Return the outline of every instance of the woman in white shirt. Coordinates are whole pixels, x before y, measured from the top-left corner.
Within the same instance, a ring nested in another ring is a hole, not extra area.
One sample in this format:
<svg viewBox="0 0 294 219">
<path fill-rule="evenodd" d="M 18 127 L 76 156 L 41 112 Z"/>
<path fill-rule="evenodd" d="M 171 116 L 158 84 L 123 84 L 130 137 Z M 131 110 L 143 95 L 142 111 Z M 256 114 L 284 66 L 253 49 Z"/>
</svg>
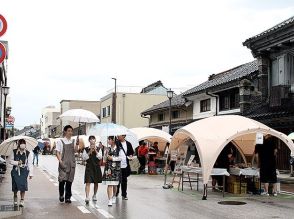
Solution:
<svg viewBox="0 0 294 219">
<path fill-rule="evenodd" d="M 19 206 L 24 208 L 24 202 L 25 192 L 28 191 L 28 185 L 27 180 L 28 176 L 31 180 L 33 176 L 33 167 L 32 162 L 33 158 L 32 153 L 31 153 L 27 150 L 26 149 L 26 142 L 23 138 L 18 141 L 18 145 L 17 149 L 13 150 L 13 152 L 10 157 L 11 157 L 10 164 L 14 166 L 13 167 L 11 172 L 12 182 L 12 190 L 14 193 L 14 205 L 17 206 L 18 204 L 18 199 L 17 194 L 19 190 L 20 192 L 21 198 Z"/>
<path fill-rule="evenodd" d="M 96 140 L 95 136 L 89 136 L 89 138 L 90 146 L 85 148 L 84 147 L 83 156 L 83 160 L 86 161 L 86 165 L 85 172 L 84 182 L 86 185 L 85 190 L 86 194 L 86 198 L 85 200 L 86 204 L 89 204 L 89 200 L 90 186 L 91 183 L 94 183 L 94 194 L 92 198 L 93 201 L 97 201 L 97 197 L 96 196 L 98 189 L 98 183 L 102 183 L 102 174 L 100 166 L 100 161 L 102 158 L 102 151 L 100 148 L 96 147 Z"/>
</svg>

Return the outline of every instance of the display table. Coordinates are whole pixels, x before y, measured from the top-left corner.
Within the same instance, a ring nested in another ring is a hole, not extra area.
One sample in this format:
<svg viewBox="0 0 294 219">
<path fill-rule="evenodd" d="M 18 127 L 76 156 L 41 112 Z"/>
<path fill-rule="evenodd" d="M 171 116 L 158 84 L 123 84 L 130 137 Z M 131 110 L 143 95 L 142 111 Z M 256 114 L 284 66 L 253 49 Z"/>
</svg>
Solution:
<svg viewBox="0 0 294 219">
<path fill-rule="evenodd" d="M 230 173 L 232 175 L 239 176 L 240 184 L 239 182 L 240 193 L 241 195 L 242 180 L 242 176 L 249 177 L 253 177 L 253 182 L 254 180 L 254 178 L 257 177 L 259 178 L 259 169 L 249 168 L 242 169 L 240 168 L 230 168 L 229 174 Z M 259 192 L 261 192 L 261 183 L 259 179 Z"/>
<path fill-rule="evenodd" d="M 191 184 L 192 182 L 196 182 L 197 184 L 197 191 L 199 191 L 199 175 L 202 175 L 202 168 L 200 167 L 194 167 L 186 166 L 182 166 L 181 168 L 182 172 L 181 174 L 182 190 L 183 192 L 183 183 L 185 182 L 189 182 L 191 190 L 192 190 L 192 186 Z M 222 185 L 223 191 L 223 196 L 224 198 L 225 186 L 225 177 L 230 175 L 227 170 L 228 169 L 220 168 L 213 168 L 210 175 L 213 176 L 223 176 L 223 187 Z M 206 199 L 207 195 L 207 191 L 208 187 L 207 184 L 204 184 L 204 196 Z M 196 179 L 190 177 L 190 174 L 196 174 Z M 185 173 L 187 173 L 188 177 L 184 177 Z M 184 180 L 187 179 L 189 180 Z"/>
<path fill-rule="evenodd" d="M 248 168 L 243 169 L 237 168 L 230 168 L 229 174 L 230 173 L 231 175 L 242 176 L 240 175 L 247 176 L 252 176 L 259 177 L 259 171 L 258 169 Z"/>
</svg>

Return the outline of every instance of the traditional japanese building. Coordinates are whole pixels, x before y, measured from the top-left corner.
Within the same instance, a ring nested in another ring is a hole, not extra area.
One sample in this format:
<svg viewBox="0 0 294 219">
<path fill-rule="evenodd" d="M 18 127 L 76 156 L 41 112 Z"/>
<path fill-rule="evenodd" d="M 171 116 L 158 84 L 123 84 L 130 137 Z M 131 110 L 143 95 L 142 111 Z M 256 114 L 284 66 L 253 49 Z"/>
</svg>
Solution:
<svg viewBox="0 0 294 219">
<path fill-rule="evenodd" d="M 188 115 L 186 120 L 172 116 L 172 132 L 181 127 L 191 122 L 211 116 L 231 114 L 237 114 L 245 116 L 261 122 L 271 127 L 288 135 L 294 131 L 294 16 L 287 20 L 245 41 L 243 45 L 251 49 L 253 56 L 255 60 L 220 73 L 210 75 L 208 80 L 188 90 L 179 96 L 175 96 L 172 100 L 172 113 L 179 115 L 176 111 L 180 112 L 184 110 Z M 167 118 L 169 107 L 169 101 L 165 101 L 142 112 L 142 115 L 150 117 L 149 126 L 161 129 L 169 124 Z M 289 169 L 289 164 L 290 150 L 284 145 L 280 143 L 279 147 L 280 151 L 278 155 L 278 165 L 279 169 Z M 188 110 L 185 111 L 185 103 L 192 103 Z"/>
<path fill-rule="evenodd" d="M 251 50 L 253 55 L 257 60 L 259 72 L 258 75 L 258 89 L 261 93 L 262 97 L 259 101 L 250 101 L 247 103 L 251 106 L 244 113 L 246 116 L 262 122 L 263 123 L 286 134 L 288 134 L 294 131 L 294 17 L 291 18 L 257 35 L 246 40 L 243 44 Z"/>
</svg>

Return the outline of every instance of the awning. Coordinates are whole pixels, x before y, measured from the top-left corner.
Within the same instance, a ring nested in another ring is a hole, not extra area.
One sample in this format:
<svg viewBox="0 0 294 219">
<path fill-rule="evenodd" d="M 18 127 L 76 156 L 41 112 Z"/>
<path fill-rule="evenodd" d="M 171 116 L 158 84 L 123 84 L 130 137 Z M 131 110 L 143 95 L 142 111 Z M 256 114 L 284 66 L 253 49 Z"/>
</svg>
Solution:
<svg viewBox="0 0 294 219">
<path fill-rule="evenodd" d="M 255 145 L 256 133 L 269 134 L 278 138 L 284 142 L 288 146 L 291 151 L 291 154 L 294 154 L 294 145 L 292 141 L 289 137 L 282 133 L 270 128 L 264 124 L 248 118 L 236 115 L 228 115 L 224 116 L 217 116 L 211 117 L 194 122 L 176 131 L 173 137 L 171 145 L 171 150 L 177 149 L 184 144 L 187 139 L 192 139 L 194 142 L 198 151 L 203 172 L 203 183 L 208 184 L 209 177 L 217 158 L 223 149 L 229 142 L 233 141 L 238 149 L 244 154 L 253 154 Z"/>
</svg>

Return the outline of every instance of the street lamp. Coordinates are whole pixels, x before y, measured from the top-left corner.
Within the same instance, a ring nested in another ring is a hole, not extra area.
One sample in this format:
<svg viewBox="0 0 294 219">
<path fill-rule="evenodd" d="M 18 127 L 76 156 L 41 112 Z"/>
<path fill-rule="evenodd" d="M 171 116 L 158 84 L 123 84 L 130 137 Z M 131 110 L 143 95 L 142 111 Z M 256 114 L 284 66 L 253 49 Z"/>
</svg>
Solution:
<svg viewBox="0 0 294 219">
<path fill-rule="evenodd" d="M 3 140 L 7 139 L 6 138 L 6 119 L 7 109 L 6 109 L 7 95 L 9 94 L 9 90 L 10 88 L 6 86 L 3 86 L 2 88 L 2 92 L 4 96 L 4 133 Z"/>
<path fill-rule="evenodd" d="M 113 79 L 115 83 L 114 92 L 112 104 L 112 122 L 115 123 L 116 123 L 116 105 L 117 89 L 117 79 L 115 78 L 111 78 Z"/>
<path fill-rule="evenodd" d="M 171 134 L 171 118 L 172 120 L 171 114 L 172 108 L 171 103 L 174 93 L 170 88 L 168 91 L 167 89 L 167 96 L 169 100 L 169 134 Z M 166 163 L 165 168 L 165 175 L 163 189 L 169 189 L 173 186 L 172 185 L 168 185 L 167 182 L 167 164 L 168 156 L 167 154 L 165 165 Z"/>
<path fill-rule="evenodd" d="M 6 110 L 7 117 L 8 116 L 10 116 L 12 109 L 11 111 L 11 107 L 7 107 Z"/>
<path fill-rule="evenodd" d="M 170 88 L 167 92 L 167 96 L 169 99 L 169 134 L 171 134 L 171 118 L 172 120 L 171 113 L 171 107 L 172 109 L 171 105 L 171 101 L 173 97 L 174 93 Z"/>
</svg>

